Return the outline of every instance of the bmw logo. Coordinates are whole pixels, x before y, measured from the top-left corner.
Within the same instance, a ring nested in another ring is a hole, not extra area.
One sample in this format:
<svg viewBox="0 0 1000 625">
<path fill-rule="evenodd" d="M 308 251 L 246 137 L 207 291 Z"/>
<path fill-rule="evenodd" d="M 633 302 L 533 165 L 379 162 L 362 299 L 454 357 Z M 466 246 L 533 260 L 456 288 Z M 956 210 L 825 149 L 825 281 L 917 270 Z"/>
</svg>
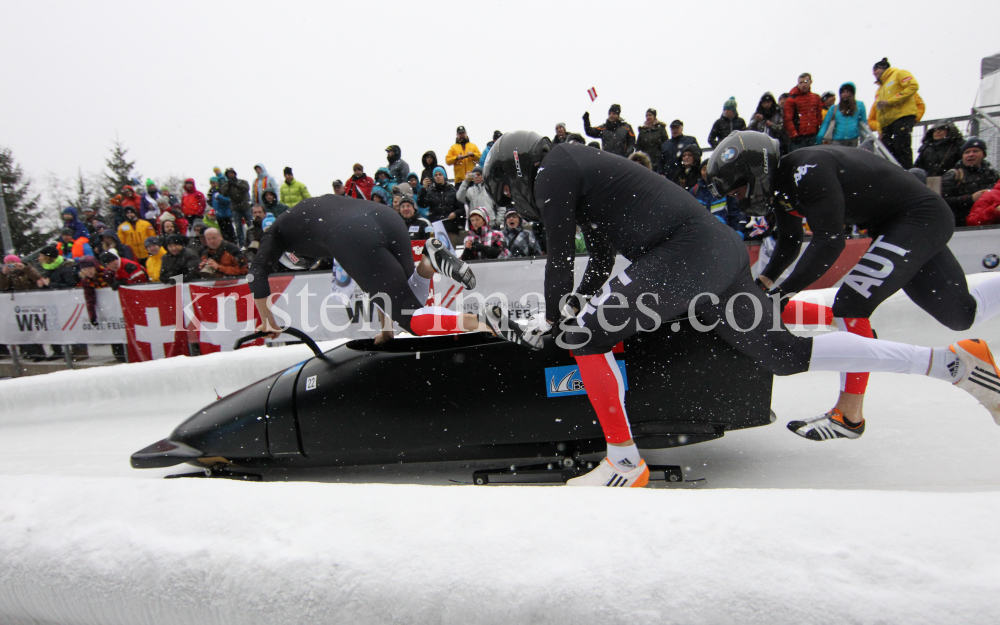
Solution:
<svg viewBox="0 0 1000 625">
<path fill-rule="evenodd" d="M 1000 263 L 1000 256 L 993 254 L 989 254 L 983 257 L 982 263 L 985 268 L 989 269 L 993 269 L 997 268 Z"/>
<path fill-rule="evenodd" d="M 19 313 L 20 312 L 20 308 L 19 306 L 15 306 L 15 310 L 14 308 L 15 313 Z"/>
<path fill-rule="evenodd" d="M 722 154 L 721 159 L 724 162 L 728 162 L 734 159 L 737 153 L 736 147 L 730 147 Z"/>
</svg>

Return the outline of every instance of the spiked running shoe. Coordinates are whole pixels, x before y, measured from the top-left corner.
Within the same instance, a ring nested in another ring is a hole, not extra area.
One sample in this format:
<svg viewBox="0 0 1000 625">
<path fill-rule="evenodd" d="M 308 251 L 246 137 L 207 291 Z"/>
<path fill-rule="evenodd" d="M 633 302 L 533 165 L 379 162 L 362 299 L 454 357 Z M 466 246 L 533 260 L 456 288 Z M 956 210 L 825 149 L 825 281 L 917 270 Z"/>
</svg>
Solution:
<svg viewBox="0 0 1000 625">
<path fill-rule="evenodd" d="M 990 350 L 984 341 L 977 339 L 967 339 L 950 346 L 949 349 L 957 355 L 965 366 L 965 374 L 954 384 L 973 395 L 982 405 L 988 409 L 996 423 L 1000 426 L 1000 373 Z"/>
<path fill-rule="evenodd" d="M 566 482 L 566 486 L 588 486 L 641 488 L 647 485 L 649 478 L 649 470 L 644 460 L 640 460 L 639 465 L 630 471 L 622 472 L 611 464 L 606 456 L 595 469 L 582 476 L 570 479 Z"/>
<path fill-rule="evenodd" d="M 427 258 L 435 271 L 450 278 L 471 290 L 475 288 L 476 280 L 470 267 L 451 252 L 436 238 L 426 240 L 423 256 Z"/>
<path fill-rule="evenodd" d="M 856 439 L 861 437 L 865 429 L 865 422 L 855 425 L 851 424 L 838 409 L 834 409 L 829 412 L 818 417 L 804 421 L 792 421 L 787 424 L 788 429 L 798 435 L 811 440 L 818 441 L 832 440 L 838 438 Z"/>
</svg>

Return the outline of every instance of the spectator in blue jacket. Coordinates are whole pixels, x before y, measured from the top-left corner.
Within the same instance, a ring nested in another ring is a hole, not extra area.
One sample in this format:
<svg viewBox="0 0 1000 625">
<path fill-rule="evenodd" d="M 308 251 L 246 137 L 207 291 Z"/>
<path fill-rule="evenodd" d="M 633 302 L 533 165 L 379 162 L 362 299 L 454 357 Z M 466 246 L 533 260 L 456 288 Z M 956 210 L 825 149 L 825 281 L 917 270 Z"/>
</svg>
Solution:
<svg viewBox="0 0 1000 625">
<path fill-rule="evenodd" d="M 375 178 L 375 187 L 381 188 L 384 192 L 385 203 L 389 203 L 387 199 L 392 197 L 392 189 L 396 186 L 396 182 L 393 179 L 392 174 L 387 167 L 381 167 L 376 171 Z"/>
<path fill-rule="evenodd" d="M 867 115 L 864 103 L 856 100 L 856 88 L 853 83 L 847 82 L 840 86 L 840 101 L 838 105 L 829 109 L 817 134 L 816 144 L 831 144 L 855 147 L 859 146 L 860 124 L 867 121 Z M 834 127 L 830 140 L 825 138 L 832 123 Z"/>
<path fill-rule="evenodd" d="M 210 186 L 211 200 L 211 205 L 214 209 L 219 229 L 225 241 L 233 243 L 237 243 L 237 239 L 232 219 L 232 202 L 231 198 L 224 196 L 217 191 L 218 178 L 212 177 L 209 182 L 213 181 L 217 183 Z"/>
<path fill-rule="evenodd" d="M 89 237 L 90 233 L 85 224 L 79 220 L 77 210 L 73 207 L 67 207 L 62 210 L 61 216 L 64 228 L 68 228 L 74 231 L 74 239 L 81 237 Z"/>
</svg>

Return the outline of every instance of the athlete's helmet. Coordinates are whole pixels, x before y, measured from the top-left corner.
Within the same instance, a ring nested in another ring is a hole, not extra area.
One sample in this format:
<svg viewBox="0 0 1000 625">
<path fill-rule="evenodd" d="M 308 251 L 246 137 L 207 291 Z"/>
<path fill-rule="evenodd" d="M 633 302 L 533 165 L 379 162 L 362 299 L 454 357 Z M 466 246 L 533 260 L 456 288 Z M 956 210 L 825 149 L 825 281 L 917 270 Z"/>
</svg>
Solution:
<svg viewBox="0 0 1000 625">
<path fill-rule="evenodd" d="M 730 192 L 744 185 L 748 186 L 746 199 L 739 201 L 739 208 L 749 214 L 761 216 L 767 214 L 772 194 L 772 181 L 777 169 L 780 156 L 780 147 L 778 141 L 762 133 L 754 131 L 738 131 L 732 133 L 716 147 L 708 163 L 707 174 L 710 189 L 716 197 L 723 198 Z"/>
<path fill-rule="evenodd" d="M 549 139 L 531 131 L 516 131 L 503 134 L 490 149 L 483 167 L 484 182 L 488 193 L 495 203 L 500 206 L 512 206 L 523 218 L 533 221 L 541 220 L 540 211 L 535 202 L 534 193 L 534 184 L 539 164 L 544 156 L 552 147 Z M 505 184 L 509 188 L 510 196 L 504 193 Z"/>
</svg>

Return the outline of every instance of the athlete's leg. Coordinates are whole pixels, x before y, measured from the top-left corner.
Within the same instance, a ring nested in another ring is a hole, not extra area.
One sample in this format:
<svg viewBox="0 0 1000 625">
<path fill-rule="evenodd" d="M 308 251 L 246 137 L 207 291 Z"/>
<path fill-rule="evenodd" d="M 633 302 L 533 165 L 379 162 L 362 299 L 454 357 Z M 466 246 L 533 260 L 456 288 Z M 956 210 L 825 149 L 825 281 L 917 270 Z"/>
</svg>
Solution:
<svg viewBox="0 0 1000 625">
<path fill-rule="evenodd" d="M 597 414 L 608 444 L 608 458 L 594 472 L 571 481 L 569 485 L 643 485 L 645 477 L 631 483 L 630 471 L 639 472 L 643 462 L 632 438 L 625 403 L 624 383 L 611 351 L 614 345 L 640 331 L 653 331 L 664 321 L 682 316 L 687 310 L 691 300 L 704 293 L 716 293 L 735 278 L 746 255 L 745 248 L 729 230 L 712 228 L 708 230 L 677 233 L 670 243 L 656 247 L 634 261 L 626 270 L 609 280 L 574 320 L 561 326 L 560 345 L 570 347 L 579 367 L 580 375 L 592 406 Z"/>
<path fill-rule="evenodd" d="M 873 230 L 874 241 L 867 252 L 847 275 L 837 294 L 833 307 L 835 322 L 839 329 L 871 338 L 870 316 L 883 301 L 911 282 L 942 253 L 948 254 L 947 243 L 954 229 L 951 212 L 941 198 L 929 198 L 923 200 L 911 210 Z M 864 423 L 863 405 L 868 379 L 864 372 L 847 372 L 841 376 L 840 394 L 833 411 L 842 415 L 850 422 L 859 425 Z"/>
<path fill-rule="evenodd" d="M 979 308 L 977 299 L 969 290 L 964 272 L 949 248 L 946 247 L 929 260 L 902 289 L 911 300 L 945 326 L 956 331 L 967 330 L 973 325 L 979 315 Z M 984 303 L 983 312 L 988 316 L 991 308 Z"/>
</svg>

